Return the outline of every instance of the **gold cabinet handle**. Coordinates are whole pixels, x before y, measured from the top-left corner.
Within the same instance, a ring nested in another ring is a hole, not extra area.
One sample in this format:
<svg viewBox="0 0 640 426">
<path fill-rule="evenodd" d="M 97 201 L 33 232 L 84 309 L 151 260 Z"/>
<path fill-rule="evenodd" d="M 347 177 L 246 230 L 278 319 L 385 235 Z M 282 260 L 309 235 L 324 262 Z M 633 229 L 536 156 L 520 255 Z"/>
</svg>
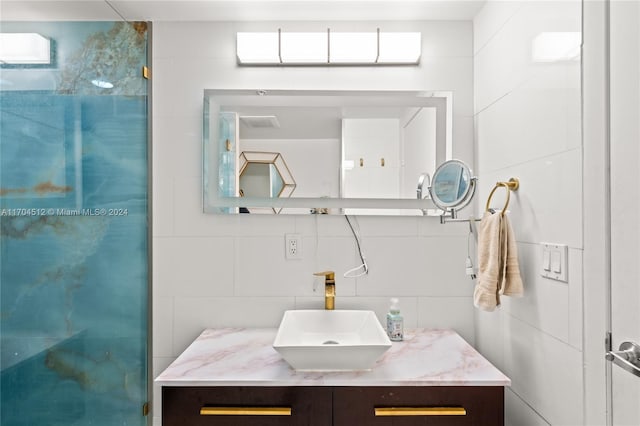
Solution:
<svg viewBox="0 0 640 426">
<path fill-rule="evenodd" d="M 260 416 L 292 416 L 292 411 L 291 407 L 202 407 L 200 411 L 200 415 L 205 416 L 227 415 Z"/>
<path fill-rule="evenodd" d="M 462 407 L 374 407 L 375 416 L 459 416 L 466 415 L 466 409 Z"/>
</svg>

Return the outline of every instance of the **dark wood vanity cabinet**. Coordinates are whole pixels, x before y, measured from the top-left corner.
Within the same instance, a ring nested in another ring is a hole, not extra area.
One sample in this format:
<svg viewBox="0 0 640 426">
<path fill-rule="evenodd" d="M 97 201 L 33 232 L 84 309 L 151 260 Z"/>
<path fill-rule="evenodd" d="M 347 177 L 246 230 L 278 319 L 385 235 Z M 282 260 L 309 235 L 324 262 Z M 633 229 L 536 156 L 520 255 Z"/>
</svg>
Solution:
<svg viewBox="0 0 640 426">
<path fill-rule="evenodd" d="M 346 387 L 333 389 L 333 426 L 369 425 L 374 426 L 428 426 L 487 426 L 504 425 L 504 387 L 470 386 L 461 386 L 455 387 L 443 386 L 421 387 L 404 386 L 402 387 Z"/>
<path fill-rule="evenodd" d="M 230 386 L 226 387 L 162 387 L 162 426 L 190 426 L 211 425 L 242 426 L 246 425 L 277 426 L 281 425 L 332 426 L 458 426 L 462 425 L 485 426 L 498 426 L 504 424 L 504 388 L 500 386 L 422 386 L 340 387 L 277 387 Z M 236 414 L 226 414 L 229 409 Z"/>
<path fill-rule="evenodd" d="M 332 389 L 328 387 L 276 387 L 231 386 L 227 387 L 162 387 L 162 426 L 196 426 L 213 425 L 236 426 L 255 425 L 268 426 L 326 426 L 332 424 Z M 242 414 L 219 414 L 216 409 L 227 409 L 241 413 L 256 408 L 262 409 L 262 413 Z M 283 414 L 282 409 L 290 409 L 290 415 Z"/>
</svg>

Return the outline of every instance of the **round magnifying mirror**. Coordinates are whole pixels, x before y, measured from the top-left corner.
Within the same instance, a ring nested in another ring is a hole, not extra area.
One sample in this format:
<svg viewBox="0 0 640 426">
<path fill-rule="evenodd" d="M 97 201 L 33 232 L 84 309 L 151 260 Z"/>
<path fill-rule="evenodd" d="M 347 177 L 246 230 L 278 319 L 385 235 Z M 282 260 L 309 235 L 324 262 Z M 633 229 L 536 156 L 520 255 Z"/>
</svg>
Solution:
<svg viewBox="0 0 640 426">
<path fill-rule="evenodd" d="M 439 208 L 445 211 L 461 209 L 469 203 L 474 195 L 476 178 L 472 176 L 471 171 L 465 163 L 459 160 L 449 160 L 440 165 L 435 172 L 431 184 L 428 189 L 433 203 Z"/>
</svg>

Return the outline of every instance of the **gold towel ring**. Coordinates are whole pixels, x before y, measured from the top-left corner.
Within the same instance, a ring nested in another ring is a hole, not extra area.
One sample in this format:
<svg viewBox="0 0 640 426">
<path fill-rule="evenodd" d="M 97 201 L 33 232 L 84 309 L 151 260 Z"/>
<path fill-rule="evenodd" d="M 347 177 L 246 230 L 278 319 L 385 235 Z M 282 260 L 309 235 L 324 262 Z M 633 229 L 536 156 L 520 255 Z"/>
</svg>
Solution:
<svg viewBox="0 0 640 426">
<path fill-rule="evenodd" d="M 519 187 L 519 180 L 516 178 L 512 178 L 507 182 L 497 182 L 492 190 L 489 195 L 486 204 L 485 211 L 489 211 L 490 207 L 490 203 L 494 193 L 499 187 L 503 187 L 507 189 L 507 194 L 504 207 L 501 212 L 501 215 L 504 216 L 510 201 L 510 195 L 511 191 L 517 191 Z"/>
</svg>

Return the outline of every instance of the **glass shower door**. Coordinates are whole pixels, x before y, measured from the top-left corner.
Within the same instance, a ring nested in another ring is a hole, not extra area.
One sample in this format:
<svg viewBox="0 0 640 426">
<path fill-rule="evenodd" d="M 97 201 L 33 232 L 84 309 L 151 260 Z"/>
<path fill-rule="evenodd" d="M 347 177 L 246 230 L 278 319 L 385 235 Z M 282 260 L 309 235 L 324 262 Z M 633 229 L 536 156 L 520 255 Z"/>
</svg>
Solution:
<svg viewBox="0 0 640 426">
<path fill-rule="evenodd" d="M 148 298 L 149 288 L 148 127 L 147 83 L 141 72 L 146 63 L 147 33 L 146 23 L 102 22 L 2 23 L 2 32 L 35 33 L 51 40 L 51 62 L 44 65 L 3 64 L 0 72 L 0 425 L 4 426 L 144 425 L 148 422 L 142 411 L 148 399 Z"/>
<path fill-rule="evenodd" d="M 611 114 L 610 118 L 611 162 L 611 274 L 611 320 L 612 352 L 607 356 L 612 363 L 609 377 L 611 389 L 609 423 L 617 426 L 640 424 L 640 346 L 633 346 L 640 344 L 640 271 L 638 267 L 640 259 L 640 225 L 637 220 L 640 209 L 640 118 L 640 2 L 612 0 L 610 4 L 610 78 Z"/>
</svg>

